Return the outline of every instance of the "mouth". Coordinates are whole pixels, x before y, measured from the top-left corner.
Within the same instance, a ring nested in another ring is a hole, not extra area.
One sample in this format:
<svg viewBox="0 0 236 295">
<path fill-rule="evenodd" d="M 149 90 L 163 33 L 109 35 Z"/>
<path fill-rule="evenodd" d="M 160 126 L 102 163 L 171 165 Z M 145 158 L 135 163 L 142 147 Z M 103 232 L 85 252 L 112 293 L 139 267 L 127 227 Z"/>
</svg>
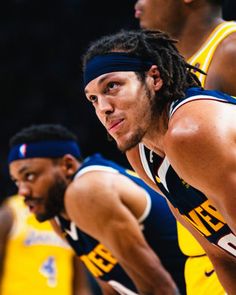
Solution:
<svg viewBox="0 0 236 295">
<path fill-rule="evenodd" d="M 31 197 L 25 197 L 24 200 L 25 205 L 28 207 L 30 212 L 36 214 L 36 213 L 39 209 L 40 205 L 42 205 L 43 201 L 42 198 L 35 199 Z"/>
<path fill-rule="evenodd" d="M 123 119 L 118 119 L 114 120 L 108 125 L 107 130 L 110 134 L 117 132 L 121 126 L 123 121 L 125 120 Z"/>
</svg>

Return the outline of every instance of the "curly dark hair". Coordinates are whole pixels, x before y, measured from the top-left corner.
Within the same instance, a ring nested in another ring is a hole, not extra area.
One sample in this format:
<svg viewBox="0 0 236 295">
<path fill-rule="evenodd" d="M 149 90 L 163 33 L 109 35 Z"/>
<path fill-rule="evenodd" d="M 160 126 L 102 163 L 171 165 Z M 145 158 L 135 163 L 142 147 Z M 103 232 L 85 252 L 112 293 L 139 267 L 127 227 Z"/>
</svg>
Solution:
<svg viewBox="0 0 236 295">
<path fill-rule="evenodd" d="M 10 147 L 12 147 L 19 144 L 27 142 L 28 143 L 32 142 L 36 142 L 44 140 L 72 140 L 78 142 L 77 136 L 65 127 L 59 124 L 41 124 L 37 125 L 32 125 L 21 130 L 12 137 L 9 142 Z"/>
<path fill-rule="evenodd" d="M 202 72 L 187 63 L 178 51 L 175 45 L 177 41 L 169 37 L 169 35 L 161 31 L 139 30 L 122 30 L 115 34 L 105 36 L 91 43 L 87 51 L 83 57 L 83 69 L 85 70 L 87 62 L 97 55 L 103 55 L 112 52 L 125 52 L 133 56 L 149 61 L 158 66 L 158 69 L 163 80 L 163 86 L 157 94 L 158 98 L 159 111 L 162 112 L 173 101 L 185 96 L 185 90 L 190 87 L 201 87 L 200 83 L 196 75 L 191 72 L 192 69 Z M 137 73 L 142 80 L 145 78 L 145 73 Z"/>
</svg>

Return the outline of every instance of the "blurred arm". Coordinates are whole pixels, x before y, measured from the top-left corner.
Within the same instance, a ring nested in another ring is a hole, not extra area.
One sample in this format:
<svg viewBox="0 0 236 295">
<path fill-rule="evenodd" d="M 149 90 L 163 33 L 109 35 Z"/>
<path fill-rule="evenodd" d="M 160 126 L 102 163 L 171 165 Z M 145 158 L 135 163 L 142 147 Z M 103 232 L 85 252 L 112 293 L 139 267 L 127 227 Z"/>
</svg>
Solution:
<svg viewBox="0 0 236 295">
<path fill-rule="evenodd" d="M 0 208 L 0 284 L 1 282 L 4 270 L 4 264 L 7 247 L 8 237 L 10 231 L 13 224 L 13 214 L 10 208 L 6 204 L 2 204 Z"/>
<path fill-rule="evenodd" d="M 142 233 L 137 219 L 131 209 L 125 204 L 126 194 L 133 194 L 136 196 L 139 194 L 145 194 L 143 190 L 126 177 L 119 174 L 104 172 L 89 172 L 79 178 L 79 181 L 73 183 L 67 192 L 65 202 L 66 206 L 66 210 L 72 220 L 84 231 L 98 240 L 109 249 L 133 281 L 141 294 L 176 294 L 176 286 L 168 272 L 164 268 L 159 259 L 147 243 Z"/>
</svg>

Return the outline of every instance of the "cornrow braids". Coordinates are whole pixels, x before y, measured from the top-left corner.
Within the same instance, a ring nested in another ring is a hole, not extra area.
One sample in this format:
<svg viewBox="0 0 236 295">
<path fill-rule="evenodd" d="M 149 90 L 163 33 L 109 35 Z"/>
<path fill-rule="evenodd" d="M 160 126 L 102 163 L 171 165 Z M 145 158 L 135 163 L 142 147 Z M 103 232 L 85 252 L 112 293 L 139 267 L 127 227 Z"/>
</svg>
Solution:
<svg viewBox="0 0 236 295">
<path fill-rule="evenodd" d="M 112 52 L 125 52 L 129 54 L 151 62 L 157 65 L 164 85 L 156 95 L 158 102 L 158 108 L 160 112 L 168 108 L 172 101 L 176 100 L 185 96 L 185 90 L 190 87 L 200 87 L 200 83 L 195 74 L 191 72 L 191 70 L 200 71 L 187 63 L 178 51 L 175 45 L 178 41 L 171 38 L 165 33 L 161 31 L 139 30 L 130 30 L 132 31 L 123 30 L 115 34 L 106 36 L 105 36 L 92 43 L 83 57 L 83 68 L 84 70 L 89 60 L 98 55 L 103 55 Z M 140 78 L 144 77 L 143 73 L 140 73 Z"/>
</svg>

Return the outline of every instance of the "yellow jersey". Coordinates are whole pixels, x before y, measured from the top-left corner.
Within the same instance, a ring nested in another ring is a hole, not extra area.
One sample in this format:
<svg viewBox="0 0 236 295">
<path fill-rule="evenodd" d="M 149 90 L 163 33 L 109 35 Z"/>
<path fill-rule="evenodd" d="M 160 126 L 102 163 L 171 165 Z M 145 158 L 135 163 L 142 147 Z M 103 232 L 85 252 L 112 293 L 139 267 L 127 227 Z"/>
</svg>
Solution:
<svg viewBox="0 0 236 295">
<path fill-rule="evenodd" d="M 16 196 L 9 198 L 8 203 L 14 214 L 14 223 L 8 239 L 7 250 L 4 265 L 4 272 L 1 290 L 1 295 L 17 295 L 21 294 L 42 295 L 72 295 L 72 281 L 73 269 L 72 265 L 73 251 L 53 230 L 49 222 L 39 223 L 29 211 L 23 202 L 23 198 Z"/>
<path fill-rule="evenodd" d="M 205 254 L 204 250 L 201 246 L 188 230 L 179 223 L 177 223 L 180 248 L 184 254 L 190 256 L 187 261 L 185 271 L 185 277 L 187 284 L 187 294 L 209 294 L 222 295 L 226 294 L 224 290 L 219 282 L 209 258 L 206 256 L 200 256 Z M 214 54 L 220 42 L 233 32 L 236 32 L 236 22 L 232 21 L 227 22 L 225 21 L 217 26 L 212 32 L 196 53 L 188 60 L 188 63 L 202 70 L 207 73 L 211 63 Z M 206 75 L 196 72 L 196 74 L 204 88 L 206 81 Z M 203 275 L 199 275 L 197 274 L 203 273 Z"/>
<path fill-rule="evenodd" d="M 225 21 L 218 25 L 212 32 L 207 39 L 202 45 L 198 51 L 188 60 L 188 63 L 202 70 L 206 73 L 207 73 L 213 57 L 216 50 L 219 44 L 228 36 L 232 33 L 236 32 L 236 22 L 232 21 Z M 205 87 L 206 75 L 196 72 L 195 74 L 197 75 L 203 87 Z"/>
</svg>

